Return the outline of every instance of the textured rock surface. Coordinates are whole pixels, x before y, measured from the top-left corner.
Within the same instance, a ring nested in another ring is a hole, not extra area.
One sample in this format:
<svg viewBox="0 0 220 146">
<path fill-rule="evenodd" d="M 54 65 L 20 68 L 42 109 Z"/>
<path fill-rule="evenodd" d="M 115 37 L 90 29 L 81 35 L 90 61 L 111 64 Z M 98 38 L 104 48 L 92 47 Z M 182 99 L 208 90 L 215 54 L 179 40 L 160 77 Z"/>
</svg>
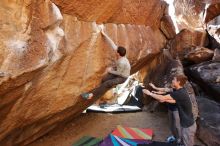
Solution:
<svg viewBox="0 0 220 146">
<path fill-rule="evenodd" d="M 214 54 L 214 51 L 210 50 L 210 49 L 202 47 L 192 47 L 190 52 L 184 56 L 185 59 L 189 61 L 191 61 L 195 63 L 200 63 L 206 61 L 211 60 Z"/>
<path fill-rule="evenodd" d="M 60 52 L 58 49 L 58 45 L 64 34 L 62 29 L 59 26 L 62 19 L 63 19 L 57 7 L 49 1 L 0 1 L 1 28 L 0 33 L 1 62 L 0 71 L 1 69 L 0 88 L 1 101 L 0 110 L 1 115 L 0 122 L 0 141 L 1 145 L 12 145 L 20 142 L 34 134 L 37 138 L 39 132 L 43 129 L 46 131 L 48 130 L 42 125 L 40 130 L 36 125 L 31 125 L 31 123 L 36 122 L 41 118 L 48 114 L 49 101 L 48 96 L 41 95 L 39 98 L 35 98 L 37 94 L 38 90 L 36 85 L 42 83 L 41 77 L 46 75 L 44 70 L 47 70 L 46 67 L 52 65 L 57 60 L 61 58 Z M 42 86 L 42 90 L 47 90 L 48 94 L 52 91 Z M 48 118 L 48 122 L 44 122 L 46 126 L 49 122 L 49 116 Z M 29 130 L 24 128 L 29 124 Z"/>
<path fill-rule="evenodd" d="M 160 20 L 164 13 L 165 7 L 164 2 L 155 1 L 151 2 L 143 1 L 103 1 L 95 0 L 91 3 L 87 1 L 76 1 L 67 5 L 62 5 L 66 8 L 80 8 L 69 15 L 64 8 L 62 11 L 67 14 L 61 14 L 58 8 L 48 0 L 10 1 L 2 0 L 0 4 L 0 72 L 0 145 L 23 145 L 27 144 L 46 133 L 57 126 L 64 121 L 75 117 L 94 101 L 84 101 L 79 97 L 80 93 L 91 90 L 99 84 L 106 67 L 110 65 L 114 62 L 115 56 L 114 52 L 107 45 L 99 31 L 96 22 L 113 22 L 104 25 L 106 33 L 119 45 L 125 46 L 128 51 L 128 57 L 133 67 L 132 72 L 137 71 L 145 62 L 149 58 L 155 57 L 165 45 L 166 39 L 159 29 L 160 25 Z M 74 12 L 83 12 L 81 15 Z M 154 11 L 155 15 L 149 15 Z M 117 23 L 126 23 L 124 24 L 115 24 Z"/>
<path fill-rule="evenodd" d="M 160 24 L 160 20 L 163 15 L 164 11 L 166 7 L 166 3 L 159 0 L 150 1 L 142 0 L 137 1 L 135 0 L 89 0 L 91 1 L 83 0 L 79 0 L 81 1 L 75 0 L 52 0 L 54 3 L 58 5 L 63 13 L 73 15 L 71 16 L 76 16 L 79 20 L 88 21 L 95 21 L 99 23 L 113 23 L 120 24 L 118 23 L 129 24 L 134 24 L 152 26 L 157 28 Z"/>
<path fill-rule="evenodd" d="M 206 23 L 210 21 L 219 15 L 220 15 L 220 3 L 218 2 L 219 3 L 214 3 L 210 5 L 209 6 L 207 9 L 205 20 Z"/>
<path fill-rule="evenodd" d="M 30 0 L 22 1 L 10 0 L 12 1 L 2 0 L 0 3 L 0 116 L 0 145 L 8 146 L 13 145 L 24 145 L 29 143 L 55 128 L 60 124 L 75 117 L 95 101 L 84 101 L 79 97 L 80 93 L 91 90 L 99 85 L 106 67 L 112 65 L 115 59 L 115 54 L 112 49 L 108 46 L 100 32 L 99 25 L 104 22 L 104 31 L 115 41 L 117 45 L 121 45 L 127 48 L 127 56 L 132 65 L 132 74 L 145 66 L 146 66 L 142 71 L 145 78 L 145 82 L 154 81 L 160 85 L 169 85 L 171 74 L 183 70 L 174 65 L 174 70 L 171 62 L 165 60 L 159 54 L 161 49 L 165 46 L 167 39 L 175 38 L 168 43 L 173 56 L 179 55 L 181 60 L 191 46 L 206 46 L 206 38 L 207 36 L 205 31 L 196 31 L 182 30 L 176 37 L 173 25 L 167 11 L 167 6 L 164 1 L 156 0 L 152 1 L 140 0 L 92 0 L 88 1 L 84 0 Z M 201 18 L 198 14 L 202 13 L 204 6 L 204 2 L 200 3 L 199 1 L 187 3 L 182 3 L 188 1 L 176 1 L 177 15 L 185 21 L 178 24 L 182 28 L 196 29 L 201 27 Z M 205 73 L 211 66 L 212 70 L 209 73 L 212 78 L 208 79 L 208 84 L 210 83 L 214 93 L 219 96 L 219 66 L 216 61 L 214 65 L 212 62 L 203 67 L 199 67 L 197 71 L 202 71 L 206 78 L 209 76 Z M 164 54 L 169 56 L 165 50 Z M 56 3 L 58 7 L 54 4 L 52 2 Z M 215 81 L 215 85 L 211 84 Z M 165 74 L 167 77 L 163 78 Z"/>
<path fill-rule="evenodd" d="M 192 31 L 184 29 L 185 30 L 183 30 L 175 36 L 175 38 L 171 40 L 170 41 L 167 48 L 171 49 L 171 52 L 172 56 L 176 56 L 178 55 L 181 60 L 183 60 L 185 55 L 190 51 L 192 46 L 205 46 L 206 44 L 207 34 L 204 30 L 203 32 L 197 31 Z"/>
<path fill-rule="evenodd" d="M 177 20 L 177 22 L 179 30 L 185 29 L 194 30 L 203 29 L 203 12 L 205 9 L 205 3 L 201 2 L 203 1 L 184 0 L 174 0 L 175 13 Z"/>
<path fill-rule="evenodd" d="M 203 142 L 209 146 L 219 146 L 220 144 L 220 112 L 219 114 L 220 109 L 220 105 L 217 103 L 208 99 L 204 98 L 199 98 L 198 101 L 199 109 L 200 113 L 200 117 L 198 121 L 198 136 Z"/>
<path fill-rule="evenodd" d="M 167 39 L 171 39 L 175 37 L 176 33 L 175 32 L 175 28 L 173 24 L 170 16 L 168 15 L 164 15 L 161 20 L 161 27 L 160 27 L 162 31 L 167 38 Z"/>
<path fill-rule="evenodd" d="M 210 62 L 205 62 L 197 65 L 191 66 L 188 71 L 188 74 L 192 77 L 194 81 L 200 85 L 203 89 L 203 90 L 207 92 L 210 96 L 211 97 L 217 101 L 220 102 L 220 67 L 220 63 L 218 62 L 212 61 L 208 61 Z"/>
<path fill-rule="evenodd" d="M 174 0 L 175 14 L 177 19 L 177 23 L 179 30 L 185 29 L 194 30 L 204 30 L 205 26 L 204 23 L 206 23 L 210 21 L 214 18 L 220 14 L 220 2 L 217 0 L 201 0 L 197 1 L 191 0 Z"/>
<path fill-rule="evenodd" d="M 215 49 L 214 51 L 214 55 L 212 59 L 214 61 L 220 61 L 220 49 Z"/>
</svg>

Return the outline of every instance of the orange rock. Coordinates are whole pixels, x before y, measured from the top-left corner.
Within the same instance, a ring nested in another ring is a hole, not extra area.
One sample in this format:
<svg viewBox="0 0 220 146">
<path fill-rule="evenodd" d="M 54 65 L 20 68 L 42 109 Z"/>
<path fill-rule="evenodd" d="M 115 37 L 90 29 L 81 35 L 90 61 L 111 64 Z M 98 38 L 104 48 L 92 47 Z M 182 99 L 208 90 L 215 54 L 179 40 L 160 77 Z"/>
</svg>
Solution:
<svg viewBox="0 0 220 146">
<path fill-rule="evenodd" d="M 51 0 L 60 7 L 62 12 L 66 14 L 69 14 L 76 17 L 80 20 L 87 21 L 95 21 L 99 23 L 112 23 L 121 24 L 119 23 L 128 24 L 134 24 L 151 26 L 157 28 L 160 24 L 160 20 L 166 7 L 166 3 L 162 1 L 158 0 L 151 1 L 141 0 L 138 1 L 134 0 L 92 0 L 88 1 L 84 0 L 70 0 L 72 1 L 66 0 Z"/>
<path fill-rule="evenodd" d="M 171 6 L 170 6 L 167 4 L 166 3 L 167 6 L 165 10 L 162 19 L 161 17 L 160 29 L 166 37 L 168 40 L 173 39 L 175 37 L 176 33 L 175 26 L 174 27 L 174 22 L 173 22 L 169 13 L 169 10 Z"/>
<path fill-rule="evenodd" d="M 184 57 L 186 60 L 191 61 L 195 63 L 200 63 L 206 61 L 211 60 L 214 54 L 214 51 L 207 48 L 201 47 L 192 47 L 190 52 L 189 50 L 189 54 L 188 52 Z"/>
<path fill-rule="evenodd" d="M 198 31 L 194 31 L 186 30 L 187 29 L 183 30 L 178 34 L 175 37 L 171 42 L 170 40 L 170 46 L 172 55 L 174 56 L 178 55 L 181 60 L 182 60 L 187 53 L 187 51 L 189 51 L 192 46 L 205 46 L 206 44 L 207 38 L 207 34 L 204 30 L 204 32 Z"/>
<path fill-rule="evenodd" d="M 57 4 L 61 7 L 63 14 L 59 11 L 58 7 L 48 0 L 10 1 L 2 0 L 0 4 L 0 61 L 1 65 L 0 72 L 0 145 L 24 145 L 29 143 L 55 128 L 65 120 L 71 119 L 79 114 L 95 101 L 85 101 L 79 95 L 83 92 L 89 91 L 99 85 L 106 67 L 111 65 L 115 59 L 115 54 L 112 49 L 108 46 L 97 28 L 97 23 L 109 22 L 104 25 L 106 33 L 119 45 L 125 46 L 128 52 L 127 56 L 133 67 L 132 72 L 137 71 L 147 63 L 145 61 L 159 53 L 166 43 L 166 39 L 159 29 L 160 25 L 160 20 L 163 14 L 164 9 L 164 3 L 157 0 L 151 2 L 147 1 L 109 1 L 105 0 L 81 1 L 71 1 L 71 3 L 63 2 L 64 5 Z M 154 11 L 154 15 L 150 14 Z M 74 13 L 67 13 L 70 11 Z"/>
<path fill-rule="evenodd" d="M 205 18 L 205 22 L 207 23 L 216 17 L 220 15 L 220 4 L 218 3 L 215 4 L 214 2 L 213 4 L 209 5 L 208 9 L 207 7 L 207 12 L 205 13 L 207 13 Z"/>
<path fill-rule="evenodd" d="M 163 32 L 167 38 L 167 39 L 171 39 L 175 37 L 176 34 L 175 29 L 175 28 L 172 21 L 170 16 L 168 15 L 164 15 L 161 20 L 161 27 L 160 27 Z"/>
</svg>

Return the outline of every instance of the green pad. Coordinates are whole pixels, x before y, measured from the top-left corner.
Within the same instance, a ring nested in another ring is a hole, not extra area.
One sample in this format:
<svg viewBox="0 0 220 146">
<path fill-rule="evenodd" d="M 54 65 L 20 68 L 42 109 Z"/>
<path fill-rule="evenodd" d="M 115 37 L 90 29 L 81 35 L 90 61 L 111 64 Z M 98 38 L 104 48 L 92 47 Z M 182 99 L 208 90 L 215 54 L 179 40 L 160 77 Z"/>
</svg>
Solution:
<svg viewBox="0 0 220 146">
<path fill-rule="evenodd" d="M 89 136 L 85 136 L 83 137 L 73 144 L 71 145 L 74 146 L 98 146 L 98 144 L 103 140 L 101 138 L 97 138 Z"/>
</svg>

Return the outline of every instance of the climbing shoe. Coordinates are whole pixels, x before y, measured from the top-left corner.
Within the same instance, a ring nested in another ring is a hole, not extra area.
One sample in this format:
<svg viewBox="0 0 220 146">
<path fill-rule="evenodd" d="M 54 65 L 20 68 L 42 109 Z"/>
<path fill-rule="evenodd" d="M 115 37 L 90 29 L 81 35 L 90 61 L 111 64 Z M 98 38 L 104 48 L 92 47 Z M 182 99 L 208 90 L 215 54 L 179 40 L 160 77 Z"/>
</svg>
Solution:
<svg viewBox="0 0 220 146">
<path fill-rule="evenodd" d="M 173 135 L 168 137 L 167 136 L 166 142 L 171 143 L 175 142 L 176 140 L 176 139 Z"/>
<path fill-rule="evenodd" d="M 87 100 L 89 97 L 89 93 L 85 93 L 81 94 L 81 96 L 82 98 Z"/>
</svg>

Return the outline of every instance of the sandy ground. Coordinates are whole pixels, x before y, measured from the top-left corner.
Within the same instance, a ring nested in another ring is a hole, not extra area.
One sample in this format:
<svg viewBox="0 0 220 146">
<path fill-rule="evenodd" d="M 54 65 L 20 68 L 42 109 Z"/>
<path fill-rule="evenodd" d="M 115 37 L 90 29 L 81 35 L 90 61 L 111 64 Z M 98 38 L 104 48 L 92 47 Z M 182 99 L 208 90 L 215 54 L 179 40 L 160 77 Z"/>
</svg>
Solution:
<svg viewBox="0 0 220 146">
<path fill-rule="evenodd" d="M 52 131 L 43 137 L 37 140 L 28 146 L 71 146 L 72 144 L 83 136 L 87 135 L 97 137 L 104 137 L 108 135 L 111 131 L 115 129 L 117 125 L 121 125 L 133 127 L 146 128 L 150 128 L 154 130 L 153 140 L 160 141 L 164 141 L 166 137 L 170 134 L 169 129 L 166 125 L 168 125 L 167 113 L 163 112 L 150 113 L 146 112 L 138 112 L 134 113 L 116 114 L 93 113 L 88 113 L 82 114 L 76 119 L 68 123 L 67 124 Z M 196 141 L 196 145 L 202 145 L 197 139 Z"/>
</svg>

